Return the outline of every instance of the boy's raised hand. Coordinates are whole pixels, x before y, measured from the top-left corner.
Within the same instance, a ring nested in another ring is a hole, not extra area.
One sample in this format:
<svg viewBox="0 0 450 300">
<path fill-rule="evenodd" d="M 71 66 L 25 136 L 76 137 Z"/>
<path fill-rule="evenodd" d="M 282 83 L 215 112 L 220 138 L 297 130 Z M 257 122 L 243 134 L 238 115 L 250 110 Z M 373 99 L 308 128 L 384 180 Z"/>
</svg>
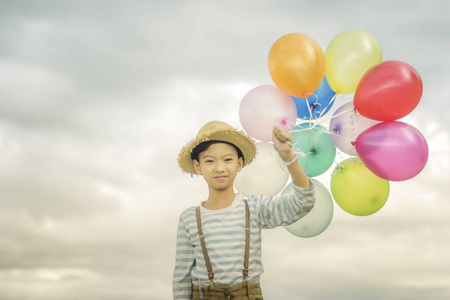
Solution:
<svg viewBox="0 0 450 300">
<path fill-rule="evenodd" d="M 274 148 L 278 153 L 283 160 L 286 161 L 291 161 L 295 155 L 292 150 L 294 150 L 293 149 L 292 145 L 293 141 L 291 134 L 288 132 L 283 130 L 276 126 L 273 127 L 272 138 Z"/>
<path fill-rule="evenodd" d="M 284 162 L 288 162 L 288 169 L 292 179 L 292 183 L 297 186 L 303 188 L 308 188 L 311 186 L 308 178 L 298 161 L 295 161 L 296 157 L 295 153 L 293 151 L 293 145 L 292 147 L 293 140 L 291 135 L 289 132 L 282 130 L 276 126 L 274 126 L 272 136 L 273 144 L 274 148 L 278 153 Z"/>
</svg>

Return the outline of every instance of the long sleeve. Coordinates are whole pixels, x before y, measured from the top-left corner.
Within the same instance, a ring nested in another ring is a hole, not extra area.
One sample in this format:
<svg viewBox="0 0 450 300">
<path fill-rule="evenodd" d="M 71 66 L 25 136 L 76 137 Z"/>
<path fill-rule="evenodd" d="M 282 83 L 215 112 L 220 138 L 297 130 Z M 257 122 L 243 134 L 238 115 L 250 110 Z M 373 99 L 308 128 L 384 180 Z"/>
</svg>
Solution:
<svg viewBox="0 0 450 300">
<path fill-rule="evenodd" d="M 181 217 L 180 217 L 177 234 L 176 255 L 175 267 L 173 277 L 173 300 L 186 299 L 192 299 L 192 278 L 191 273 L 195 263 L 195 260 L 193 252 L 193 248 L 188 237 L 188 232 L 186 226 Z"/>
<path fill-rule="evenodd" d="M 289 194 L 278 196 L 258 196 L 257 199 L 256 215 L 257 223 L 260 228 L 273 228 L 277 226 L 283 226 L 291 224 L 303 217 L 312 210 L 315 202 L 314 189 L 314 183 L 310 180 L 311 187 L 307 188 L 302 188 L 294 185 L 294 194 L 288 195 Z"/>
</svg>

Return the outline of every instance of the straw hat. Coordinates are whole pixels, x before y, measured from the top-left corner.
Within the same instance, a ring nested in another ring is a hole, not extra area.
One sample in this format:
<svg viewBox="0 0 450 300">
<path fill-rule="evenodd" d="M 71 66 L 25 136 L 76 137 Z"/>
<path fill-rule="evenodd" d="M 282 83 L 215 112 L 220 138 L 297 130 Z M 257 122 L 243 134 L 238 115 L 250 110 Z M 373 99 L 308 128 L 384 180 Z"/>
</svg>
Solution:
<svg viewBox="0 0 450 300">
<path fill-rule="evenodd" d="M 195 138 L 185 146 L 181 150 L 178 157 L 178 163 L 181 169 L 185 172 L 193 174 L 196 174 L 191 156 L 191 154 L 195 147 L 204 142 L 211 141 L 222 141 L 230 143 L 234 145 L 240 149 L 244 157 L 244 166 L 250 163 L 256 155 L 256 148 L 254 140 L 248 135 L 242 131 L 237 130 L 231 126 L 223 122 L 217 121 L 213 121 L 204 125 L 200 130 Z"/>
</svg>

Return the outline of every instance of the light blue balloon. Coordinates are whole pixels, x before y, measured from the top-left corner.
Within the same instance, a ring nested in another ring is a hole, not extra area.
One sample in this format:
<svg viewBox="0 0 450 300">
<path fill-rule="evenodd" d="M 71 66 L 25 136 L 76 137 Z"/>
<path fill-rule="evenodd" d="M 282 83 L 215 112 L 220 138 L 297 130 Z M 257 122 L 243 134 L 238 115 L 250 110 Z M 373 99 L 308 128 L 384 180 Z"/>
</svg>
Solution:
<svg viewBox="0 0 450 300">
<path fill-rule="evenodd" d="M 314 95 L 311 95 L 307 98 L 299 98 L 291 96 L 293 99 L 297 108 L 297 114 L 298 118 L 306 120 L 313 120 L 318 118 L 324 115 L 329 111 L 332 106 L 334 102 L 330 103 L 336 93 L 331 89 L 327 81 L 325 75 L 321 83 L 314 93 Z"/>
<path fill-rule="evenodd" d="M 320 234 L 327 229 L 332 219 L 334 211 L 333 201 L 330 193 L 324 185 L 318 181 L 313 179 L 315 187 L 315 193 L 316 201 L 312 210 L 305 216 L 294 223 L 285 227 L 286 230 L 292 234 L 299 237 L 308 238 L 316 236 Z M 289 183 L 282 192 L 282 194 L 291 194 L 294 192 L 292 183 Z"/>
</svg>

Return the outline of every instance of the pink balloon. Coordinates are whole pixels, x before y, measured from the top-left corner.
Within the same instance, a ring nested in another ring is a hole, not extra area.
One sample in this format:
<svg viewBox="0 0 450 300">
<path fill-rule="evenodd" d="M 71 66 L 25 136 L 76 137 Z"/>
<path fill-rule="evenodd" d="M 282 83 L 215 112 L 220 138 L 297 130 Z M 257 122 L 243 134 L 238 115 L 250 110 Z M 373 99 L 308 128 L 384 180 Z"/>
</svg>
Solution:
<svg viewBox="0 0 450 300">
<path fill-rule="evenodd" d="M 256 139 L 266 142 L 272 141 L 272 136 L 273 124 L 284 130 L 291 130 L 295 125 L 297 115 L 297 111 L 295 103 L 291 96 L 285 93 L 276 87 L 268 85 L 264 85 L 255 88 L 248 92 L 244 97 L 241 102 L 239 110 L 240 121 L 246 132 Z"/>
<path fill-rule="evenodd" d="M 427 143 L 423 135 L 414 127 L 408 124 L 397 121 L 388 121 L 377 124 L 361 133 L 357 138 L 356 143 L 356 151 L 368 169 L 381 178 L 392 181 L 401 181 L 409 179 L 420 173 L 425 166 L 428 158 L 428 148 Z"/>
</svg>

